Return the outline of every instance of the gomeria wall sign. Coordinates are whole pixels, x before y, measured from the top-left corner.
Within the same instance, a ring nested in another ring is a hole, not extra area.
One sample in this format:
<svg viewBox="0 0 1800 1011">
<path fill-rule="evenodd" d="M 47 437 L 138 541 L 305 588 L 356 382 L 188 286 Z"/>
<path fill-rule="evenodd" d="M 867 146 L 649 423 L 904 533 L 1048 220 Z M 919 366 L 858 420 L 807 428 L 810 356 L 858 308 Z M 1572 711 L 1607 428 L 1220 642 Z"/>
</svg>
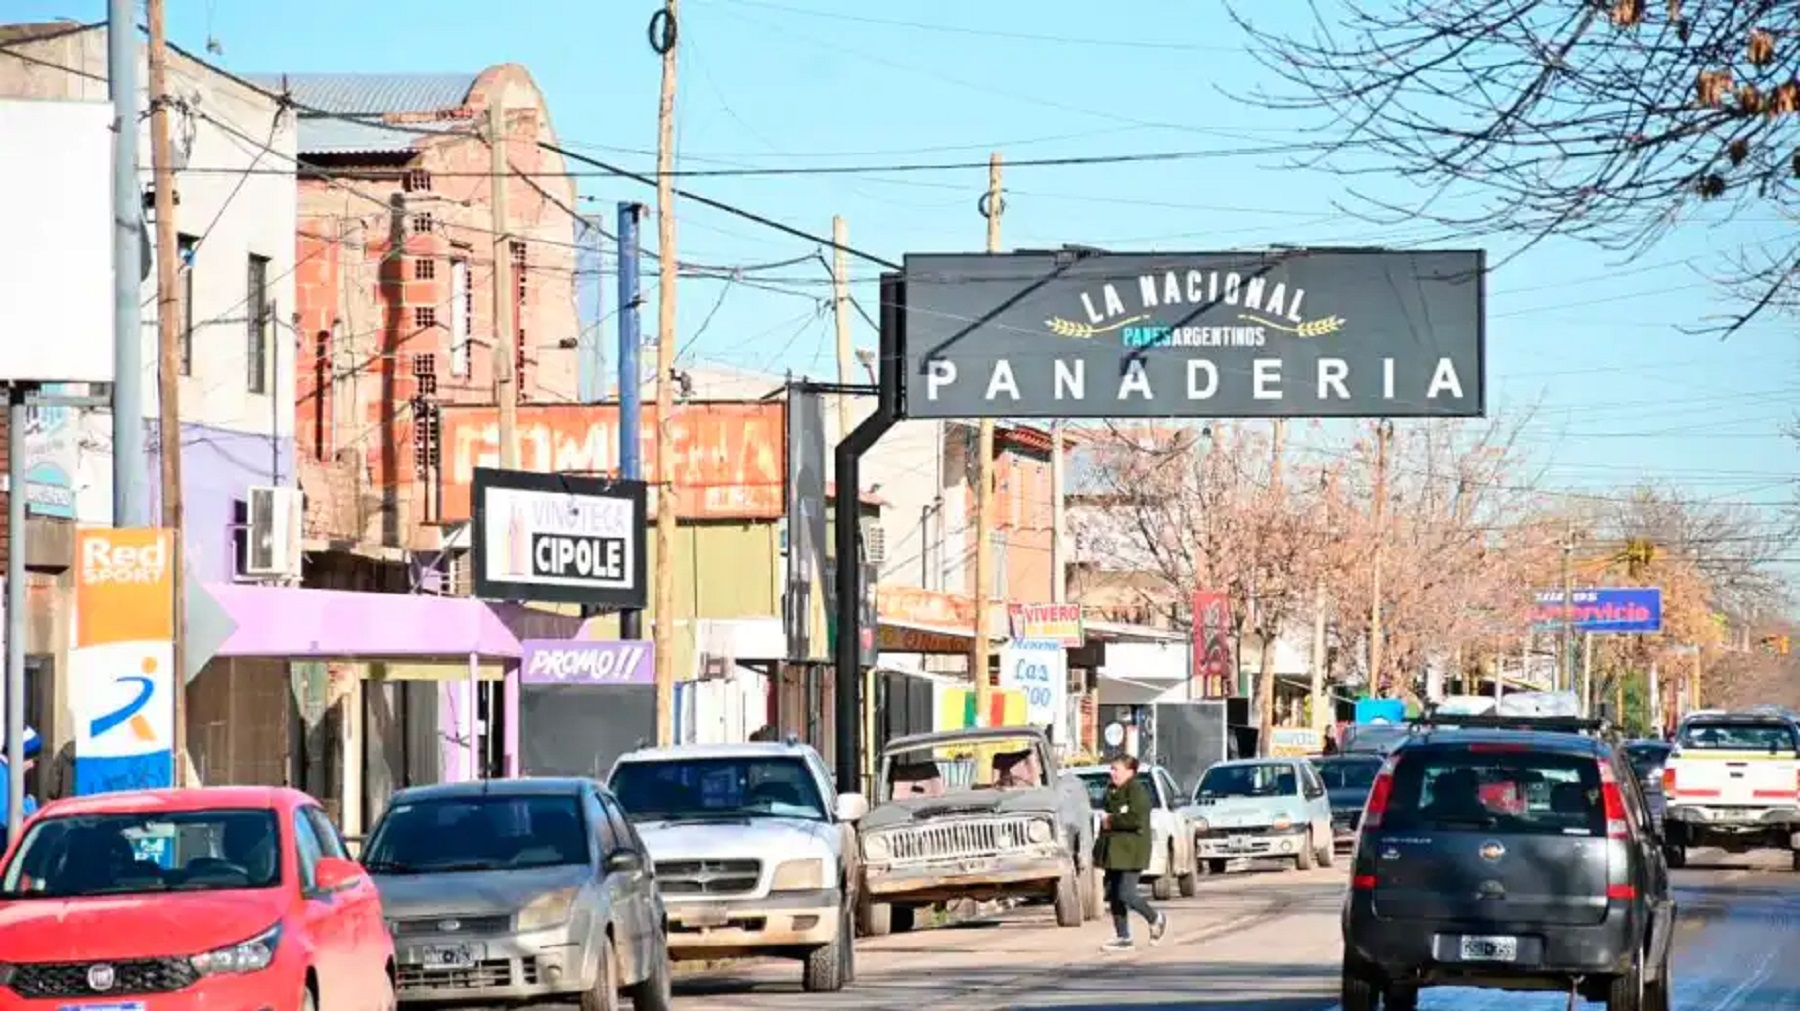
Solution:
<svg viewBox="0 0 1800 1011">
<path fill-rule="evenodd" d="M 906 417 L 1093 417 L 1480 416 L 1483 411 L 1483 252 L 1294 250 L 1240 253 L 1156 254 L 1054 253 L 910 255 L 905 258 L 904 393 L 902 412 Z"/>
<path fill-rule="evenodd" d="M 473 505 L 473 552 L 475 595 L 489 599 L 558 601 L 612 608 L 643 608 L 646 603 L 645 517 L 646 496 L 644 483 L 476 468 L 471 486 Z"/>
</svg>

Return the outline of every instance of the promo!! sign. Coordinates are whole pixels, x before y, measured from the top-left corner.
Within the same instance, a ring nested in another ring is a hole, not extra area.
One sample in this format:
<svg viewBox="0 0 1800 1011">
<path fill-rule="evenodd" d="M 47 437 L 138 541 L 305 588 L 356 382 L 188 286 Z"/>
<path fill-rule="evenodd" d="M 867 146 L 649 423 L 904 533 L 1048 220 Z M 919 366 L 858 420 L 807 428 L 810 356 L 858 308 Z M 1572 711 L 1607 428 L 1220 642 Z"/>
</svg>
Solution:
<svg viewBox="0 0 1800 1011">
<path fill-rule="evenodd" d="M 644 483 L 477 468 L 473 477 L 473 551 L 475 595 L 487 599 L 536 600 L 587 604 L 607 608 L 642 608 L 646 605 L 645 490 Z"/>
<path fill-rule="evenodd" d="M 1014 639 L 1002 648 L 1000 658 L 1000 689 L 1018 692 L 1024 698 L 1026 707 L 1025 721 L 1027 725 L 1042 727 L 1052 725 L 1060 727 L 1067 722 L 1067 655 L 1061 643 L 1053 640 Z"/>
<path fill-rule="evenodd" d="M 572 640 L 527 640 L 522 643 L 523 653 L 520 665 L 521 681 L 527 684 L 578 684 L 595 685 L 654 684 L 653 644 L 647 641 L 627 640 L 605 642 Z"/>
</svg>

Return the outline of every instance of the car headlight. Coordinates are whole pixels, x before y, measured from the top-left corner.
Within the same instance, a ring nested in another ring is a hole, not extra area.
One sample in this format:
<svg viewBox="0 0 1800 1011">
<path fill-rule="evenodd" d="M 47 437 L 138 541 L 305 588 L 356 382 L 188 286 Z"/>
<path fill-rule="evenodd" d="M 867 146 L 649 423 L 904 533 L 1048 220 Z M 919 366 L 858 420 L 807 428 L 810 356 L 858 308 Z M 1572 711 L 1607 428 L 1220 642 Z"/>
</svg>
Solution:
<svg viewBox="0 0 1800 1011">
<path fill-rule="evenodd" d="M 891 848 L 886 837 L 879 835 L 873 835 L 863 838 L 863 851 L 866 859 L 877 861 L 885 861 L 891 856 Z"/>
<path fill-rule="evenodd" d="M 1049 822 L 1041 819 L 1034 819 L 1028 824 L 1027 835 L 1030 842 L 1040 844 L 1049 842 L 1053 837 L 1053 831 Z"/>
<path fill-rule="evenodd" d="M 564 925 L 571 919 L 575 902 L 580 889 L 571 887 L 539 895 L 520 909 L 516 919 L 516 929 L 522 933 Z"/>
<path fill-rule="evenodd" d="M 1272 827 L 1276 831 L 1284 831 L 1292 827 L 1293 822 L 1291 818 L 1285 815 L 1277 817 L 1274 821 Z"/>
<path fill-rule="evenodd" d="M 824 861 L 815 858 L 785 861 L 778 865 L 775 871 L 771 886 L 771 891 L 797 891 L 816 890 L 824 887 Z"/>
<path fill-rule="evenodd" d="M 193 956 L 189 960 L 195 971 L 201 976 L 258 972 L 269 967 L 275 955 L 281 931 L 279 923 L 253 937 L 238 943 Z"/>
<path fill-rule="evenodd" d="M 1204 819 L 1195 818 L 1191 822 L 1194 833 L 1204 833 L 1210 830 L 1209 823 Z"/>
</svg>

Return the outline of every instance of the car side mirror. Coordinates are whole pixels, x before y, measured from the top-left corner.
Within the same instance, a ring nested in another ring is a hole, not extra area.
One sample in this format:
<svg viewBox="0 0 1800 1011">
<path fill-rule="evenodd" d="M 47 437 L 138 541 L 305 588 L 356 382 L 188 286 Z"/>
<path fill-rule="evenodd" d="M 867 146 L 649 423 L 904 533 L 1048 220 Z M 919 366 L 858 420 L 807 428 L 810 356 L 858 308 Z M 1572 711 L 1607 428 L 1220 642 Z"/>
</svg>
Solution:
<svg viewBox="0 0 1800 1011">
<path fill-rule="evenodd" d="M 868 814 L 870 807 L 867 799 L 862 793 L 841 793 L 836 800 L 835 811 L 837 819 L 844 822 L 857 822 Z"/>
<path fill-rule="evenodd" d="M 314 891 L 321 894 L 339 891 L 355 884 L 364 877 L 363 868 L 357 863 L 345 858 L 321 857 L 314 867 Z"/>
<path fill-rule="evenodd" d="M 632 873 L 642 870 L 644 865 L 642 856 L 633 850 L 619 849 L 608 855 L 604 863 L 604 869 L 606 873 Z"/>
</svg>

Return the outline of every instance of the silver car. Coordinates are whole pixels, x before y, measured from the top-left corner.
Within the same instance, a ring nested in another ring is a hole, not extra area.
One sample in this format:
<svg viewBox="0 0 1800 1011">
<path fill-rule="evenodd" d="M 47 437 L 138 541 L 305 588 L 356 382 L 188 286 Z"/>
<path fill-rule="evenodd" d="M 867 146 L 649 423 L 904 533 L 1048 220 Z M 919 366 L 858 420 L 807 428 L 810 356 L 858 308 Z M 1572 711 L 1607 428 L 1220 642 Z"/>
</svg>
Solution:
<svg viewBox="0 0 1800 1011">
<path fill-rule="evenodd" d="M 437 785 L 403 790 L 393 795 L 361 855 L 381 894 L 384 915 L 394 939 L 398 998 L 405 1003 L 463 1002 L 494 1003 L 578 998 L 584 1011 L 612 1011 L 625 993 L 640 1011 L 658 1011 L 670 1007 L 670 972 L 664 930 L 666 917 L 643 844 L 608 790 L 594 781 L 576 778 L 543 778 Z"/>
</svg>

